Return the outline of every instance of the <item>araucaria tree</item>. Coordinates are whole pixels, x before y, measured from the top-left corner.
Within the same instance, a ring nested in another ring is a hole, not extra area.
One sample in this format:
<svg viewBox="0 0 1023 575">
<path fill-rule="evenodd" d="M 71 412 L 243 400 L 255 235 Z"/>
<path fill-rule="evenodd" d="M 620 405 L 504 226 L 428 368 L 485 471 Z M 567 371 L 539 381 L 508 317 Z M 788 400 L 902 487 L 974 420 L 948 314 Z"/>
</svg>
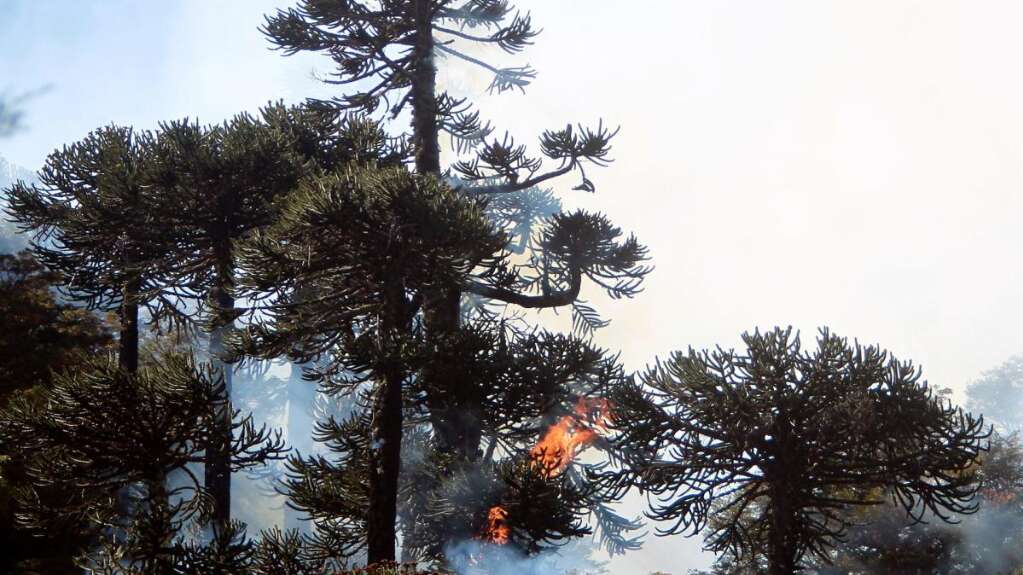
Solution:
<svg viewBox="0 0 1023 575">
<path fill-rule="evenodd" d="M 273 357 L 288 353 L 297 358 L 317 357 L 330 351 L 334 359 L 334 384 L 352 388 L 363 382 L 371 382 L 367 444 L 373 447 L 358 451 L 368 473 L 367 509 L 356 521 L 365 525 L 370 561 L 393 559 L 403 411 L 403 390 L 416 364 L 417 343 L 412 324 L 425 288 L 464 274 L 500 242 L 477 204 L 462 202 L 452 190 L 443 191 L 435 180 L 419 180 L 402 168 L 361 169 L 353 164 L 346 171 L 307 182 L 291 200 L 280 221 L 264 232 L 257 233 L 241 250 L 244 275 L 239 278 L 241 286 L 253 288 L 250 295 L 271 294 L 270 325 L 249 331 L 248 350 Z M 355 439 L 341 435 L 334 439 L 337 443 Z M 315 297 L 303 298 L 296 285 Z M 345 371 L 356 374 L 346 380 Z"/>
<path fill-rule="evenodd" d="M 153 264 L 163 293 L 169 304 L 160 308 L 172 322 L 200 323 L 210 334 L 209 353 L 223 380 L 224 404 L 231 399 L 233 367 L 224 363 L 224 339 L 236 316 L 233 290 L 235 263 L 232 251 L 236 242 L 255 229 L 269 225 L 275 216 L 274 201 L 293 190 L 309 159 L 302 154 L 303 134 L 295 131 L 315 132 L 312 137 L 319 142 L 328 135 L 315 130 L 324 124 L 310 121 L 312 115 L 278 104 L 265 107 L 257 117 L 241 113 L 221 125 L 205 126 L 185 121 L 165 123 L 152 140 L 144 205 L 157 221 L 167 248 Z M 222 412 L 218 432 L 211 435 L 204 482 L 214 501 L 213 521 L 223 527 L 231 518 L 231 478 L 229 469 L 230 433 L 230 413 Z M 309 153 L 324 153 L 317 146 Z"/>
<path fill-rule="evenodd" d="M 230 446 L 229 465 L 235 470 L 260 465 L 286 451 L 279 435 L 255 426 L 250 417 L 243 417 L 224 402 L 222 379 L 207 367 L 197 366 L 186 356 L 163 356 L 133 372 L 122 369 L 113 359 L 99 356 L 80 369 L 55 376 L 54 384 L 41 392 L 41 400 L 19 395 L 0 414 L 0 434 L 9 439 L 23 461 L 31 483 L 19 492 L 20 518 L 25 526 L 46 533 L 56 525 L 75 522 L 100 537 L 101 551 L 82 559 L 101 573 L 180 574 L 174 567 L 182 554 L 174 547 L 183 527 L 194 520 L 201 524 L 209 514 L 209 494 L 187 466 L 204 461 L 203 449 L 212 434 L 217 433 L 219 414 L 227 410 L 234 439 Z M 177 484 L 168 484 L 167 477 L 176 471 L 187 479 Z M 45 491 L 63 493 L 61 498 L 41 496 Z"/>
<path fill-rule="evenodd" d="M 506 212 L 532 209 L 527 191 L 556 177 L 576 172 L 582 178 L 576 189 L 593 192 L 594 187 L 583 168 L 608 163 L 613 132 L 602 125 L 546 131 L 540 138 L 540 156 L 533 156 L 509 137 L 492 137 L 493 129 L 465 101 L 437 91 L 437 65 L 443 60 L 481 68 L 492 74 L 492 91 L 523 89 L 536 74 L 528 67 L 499 68 L 469 54 L 473 46 L 495 46 L 513 55 L 531 44 L 537 33 L 528 15 L 521 15 L 505 0 L 390 0 L 379 2 L 301 0 L 297 6 L 268 17 L 264 30 L 274 44 L 287 54 L 308 51 L 327 55 L 336 66 L 324 81 L 349 91 L 317 105 L 392 120 L 409 111 L 412 129 L 394 135 L 392 145 L 420 178 L 448 179 L 448 186 L 434 186 L 439 193 L 449 188 L 467 201 L 504 203 L 498 229 L 509 234 L 501 249 L 476 262 L 470 274 L 449 275 L 425 285 L 413 304 L 425 351 L 414 377 L 416 401 L 411 405 L 427 429 L 431 464 L 441 470 L 438 484 L 417 486 L 434 490 L 425 499 L 444 500 L 457 490 L 452 481 L 469 482 L 496 457 L 526 457 L 543 430 L 536 420 L 552 422 L 570 412 L 577 397 L 600 387 L 583 366 L 564 363 L 551 371 L 559 375 L 533 405 L 524 403 L 500 415 L 511 419 L 500 421 L 487 408 L 502 397 L 503 376 L 479 378 L 482 363 L 498 361 L 488 375 L 521 373 L 536 368 L 530 356 L 516 358 L 514 353 L 542 342 L 543 337 L 512 329 L 501 317 L 502 308 L 571 308 L 579 326 L 594 328 L 604 324 L 579 298 L 586 278 L 616 297 L 632 297 L 647 272 L 645 249 L 632 237 L 627 238 L 602 215 L 582 212 L 551 214 L 531 243 L 520 222 L 530 219 Z M 471 520 L 438 523 L 430 536 L 434 556 L 446 540 L 472 535 Z M 466 518 L 480 515 L 463 501 L 449 501 L 428 512 L 433 519 L 443 514 Z M 448 171 L 441 164 L 441 135 L 450 135 L 458 160 Z M 630 523 L 609 514 L 607 524 L 616 536 Z M 501 358 L 480 346 L 481 341 L 505 344 Z M 426 520 L 422 514 L 406 521 L 411 530 Z M 370 554 L 371 560 L 393 558 L 393 551 Z M 405 542 L 422 540 L 420 535 L 405 533 Z M 393 547 L 393 543 L 371 543 L 369 548 Z M 513 262 L 509 255 L 513 250 L 525 254 Z M 531 533 L 524 524 L 512 533 Z M 598 508 L 593 499 L 579 504 Z M 517 232 L 524 239 L 511 242 Z M 464 306 L 470 299 L 479 306 Z"/>
<path fill-rule="evenodd" d="M 131 128 L 111 126 L 93 131 L 85 138 L 51 154 L 40 172 L 38 185 L 19 182 L 5 192 L 9 204 L 8 213 L 21 230 L 33 234 L 32 251 L 48 268 L 63 275 L 66 293 L 92 309 L 117 310 L 119 319 L 119 363 L 127 371 L 137 370 L 139 357 L 139 306 L 150 306 L 154 312 L 164 301 L 156 295 L 161 291 L 151 262 L 168 248 L 144 203 L 143 194 L 150 134 L 134 132 Z"/>
<path fill-rule="evenodd" d="M 881 503 L 876 494 L 888 494 L 915 520 L 926 515 L 942 519 L 975 511 L 978 485 L 969 472 L 986 445 L 983 421 L 934 396 L 913 364 L 899 361 L 877 347 L 860 347 L 822 329 L 816 350 L 804 351 L 790 328 L 744 334 L 745 353 L 723 350 L 677 353 L 651 369 L 616 397 L 614 426 L 627 463 L 621 471 L 604 474 L 604 480 L 619 487 L 636 486 L 659 497 L 648 514 L 671 525 L 660 533 L 696 533 L 705 528 L 712 513 L 717 517 L 705 539 L 710 550 L 736 553 L 766 548 L 770 574 L 785 575 L 797 572 L 805 555 L 827 559 L 827 551 L 849 526 L 849 507 Z M 761 521 L 749 521 L 748 509 L 759 505 Z"/>
</svg>

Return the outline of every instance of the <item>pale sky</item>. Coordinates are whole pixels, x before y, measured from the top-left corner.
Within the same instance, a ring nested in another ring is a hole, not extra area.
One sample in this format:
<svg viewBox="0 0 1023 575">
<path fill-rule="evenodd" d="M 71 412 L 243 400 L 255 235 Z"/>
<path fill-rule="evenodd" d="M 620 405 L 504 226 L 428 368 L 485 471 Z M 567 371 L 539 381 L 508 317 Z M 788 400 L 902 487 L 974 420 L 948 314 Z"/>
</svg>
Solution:
<svg viewBox="0 0 1023 575">
<path fill-rule="evenodd" d="M 540 73 L 525 95 L 483 96 L 483 77 L 463 69 L 443 70 L 443 83 L 478 100 L 484 116 L 529 143 L 544 129 L 600 119 L 623 128 L 614 143 L 615 164 L 588 172 L 599 188 L 595 196 L 570 191 L 575 179 L 554 184 L 568 205 L 601 210 L 649 245 L 656 269 L 639 298 L 619 303 L 592 297 L 614 322 L 596 340 L 620 351 L 628 369 L 637 369 L 676 348 L 737 345 L 742 330 L 792 324 L 811 340 L 819 325 L 918 362 L 931 384 L 961 390 L 973 377 L 1023 350 L 1020 248 L 1023 244 L 1023 77 L 1018 70 L 1023 47 L 1023 3 L 1012 1 L 879 0 L 835 1 L 523 0 L 544 33 L 521 58 Z M 326 66 L 315 58 L 279 57 L 255 29 L 264 13 L 284 0 L 154 1 L 0 0 L 0 90 L 51 87 L 27 107 L 30 130 L 0 143 L 0 154 L 25 167 L 38 167 L 47 152 L 111 121 L 151 129 L 158 121 L 188 116 L 212 123 L 271 100 L 330 94 L 309 72 Z M 681 575 L 687 567 L 707 564 L 697 540 L 659 539 L 612 564 L 615 574 L 641 575 L 657 569 Z"/>
</svg>

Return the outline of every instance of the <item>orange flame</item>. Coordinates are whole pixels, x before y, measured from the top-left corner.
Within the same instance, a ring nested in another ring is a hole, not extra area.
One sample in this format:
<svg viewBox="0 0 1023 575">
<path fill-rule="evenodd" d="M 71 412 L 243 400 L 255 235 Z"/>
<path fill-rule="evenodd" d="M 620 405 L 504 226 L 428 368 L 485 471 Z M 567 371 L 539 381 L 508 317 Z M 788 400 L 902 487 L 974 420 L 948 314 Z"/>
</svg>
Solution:
<svg viewBox="0 0 1023 575">
<path fill-rule="evenodd" d="M 610 405 L 607 399 L 582 397 L 577 403 L 573 414 L 564 416 L 555 424 L 551 426 L 541 440 L 530 451 L 535 467 L 548 478 L 555 477 L 564 471 L 579 452 L 596 441 L 599 436 L 596 430 L 606 430 L 608 418 L 610 417 Z"/>
<path fill-rule="evenodd" d="M 581 397 L 577 403 L 572 414 L 564 416 L 556 423 L 550 427 L 541 439 L 530 451 L 534 467 L 548 478 L 556 477 L 564 471 L 579 452 L 595 442 L 599 436 L 597 430 L 605 431 L 610 414 L 610 404 L 607 399 Z M 492 507 L 488 513 L 487 526 L 479 538 L 484 541 L 500 545 L 507 544 L 511 530 L 507 523 L 508 511 L 500 505 Z"/>
<path fill-rule="evenodd" d="M 508 542 L 510 529 L 506 522 L 508 513 L 502 506 L 494 506 L 489 510 L 488 515 L 487 526 L 481 538 L 485 541 L 500 545 L 504 545 Z"/>
</svg>

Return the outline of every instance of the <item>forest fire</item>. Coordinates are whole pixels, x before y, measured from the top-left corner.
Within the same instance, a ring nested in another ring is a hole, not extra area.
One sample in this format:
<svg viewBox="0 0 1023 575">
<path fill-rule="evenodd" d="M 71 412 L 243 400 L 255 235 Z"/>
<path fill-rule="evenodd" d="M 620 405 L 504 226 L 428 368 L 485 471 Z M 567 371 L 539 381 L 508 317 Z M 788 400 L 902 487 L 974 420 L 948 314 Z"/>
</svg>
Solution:
<svg viewBox="0 0 1023 575">
<path fill-rule="evenodd" d="M 530 451 L 534 468 L 548 478 L 556 477 L 564 471 L 582 449 L 594 443 L 599 436 L 598 430 L 606 430 L 610 411 L 610 403 L 606 399 L 581 397 L 577 403 L 572 414 L 564 416 L 556 423 L 550 426 L 542 438 Z M 480 536 L 481 540 L 500 545 L 506 544 L 509 539 L 510 529 L 507 523 L 508 512 L 503 506 L 494 506 L 489 510 L 486 528 Z"/>
<path fill-rule="evenodd" d="M 606 430 L 608 419 L 610 415 L 610 404 L 606 399 L 582 397 L 577 401 L 573 414 L 565 416 L 549 428 L 544 436 L 530 452 L 536 467 L 548 478 L 555 477 L 563 472 L 581 450 L 590 445 L 599 437 L 597 430 Z"/>
<path fill-rule="evenodd" d="M 507 510 L 500 506 L 495 506 L 489 509 L 486 529 L 480 538 L 485 541 L 499 545 L 503 545 L 508 542 L 510 529 L 507 524 Z"/>
</svg>

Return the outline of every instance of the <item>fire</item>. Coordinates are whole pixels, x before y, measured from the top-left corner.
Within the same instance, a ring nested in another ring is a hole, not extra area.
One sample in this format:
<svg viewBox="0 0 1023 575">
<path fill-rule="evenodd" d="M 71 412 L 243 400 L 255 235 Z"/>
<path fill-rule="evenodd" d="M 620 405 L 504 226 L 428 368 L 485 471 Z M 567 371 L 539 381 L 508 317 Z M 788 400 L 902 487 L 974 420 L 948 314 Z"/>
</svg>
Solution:
<svg viewBox="0 0 1023 575">
<path fill-rule="evenodd" d="M 610 409 L 609 402 L 605 399 L 583 397 L 577 402 L 573 414 L 562 417 L 557 423 L 551 426 L 541 440 L 529 451 L 535 466 L 548 478 L 555 477 L 564 471 L 579 452 L 599 438 L 598 430 L 606 430 Z"/>
<path fill-rule="evenodd" d="M 488 515 L 487 526 L 481 538 L 485 541 L 499 545 L 503 545 L 507 543 L 509 538 L 510 529 L 507 523 L 508 512 L 502 506 L 494 506 L 489 510 Z"/>
<path fill-rule="evenodd" d="M 564 471 L 579 452 L 595 442 L 599 437 L 598 431 L 605 431 L 610 414 L 610 403 L 605 399 L 584 397 L 579 399 L 572 413 L 563 417 L 556 423 L 550 427 L 538 443 L 529 451 L 534 468 L 548 478 L 556 477 Z M 508 511 L 500 505 L 489 508 L 486 528 L 478 539 L 503 546 L 509 541 L 510 529 L 507 522 Z"/>
</svg>

